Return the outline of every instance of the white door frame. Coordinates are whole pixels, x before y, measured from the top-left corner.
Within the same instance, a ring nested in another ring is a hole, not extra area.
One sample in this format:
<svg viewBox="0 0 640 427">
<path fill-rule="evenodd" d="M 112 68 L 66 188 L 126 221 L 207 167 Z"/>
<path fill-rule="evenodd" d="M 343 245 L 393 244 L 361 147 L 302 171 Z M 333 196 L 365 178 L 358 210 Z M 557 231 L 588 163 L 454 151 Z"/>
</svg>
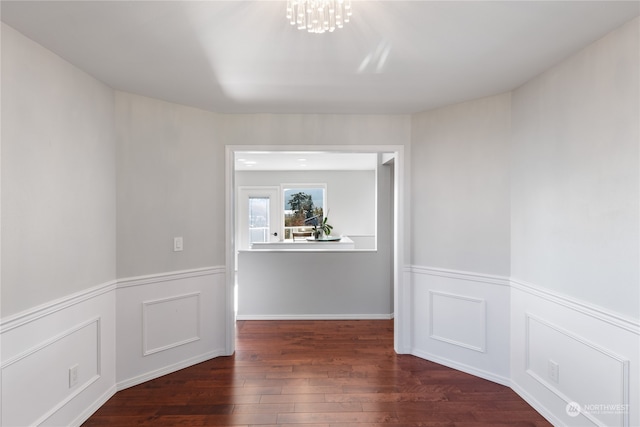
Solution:
<svg viewBox="0 0 640 427">
<path fill-rule="evenodd" d="M 235 152 L 255 151 L 286 152 L 292 151 L 329 152 L 394 153 L 394 258 L 393 262 L 394 314 L 394 348 L 397 353 L 410 353 L 411 347 L 410 333 L 411 329 L 410 283 L 409 276 L 405 277 L 405 257 L 408 253 L 409 235 L 409 201 L 406 196 L 410 173 L 408 166 L 405 162 L 405 147 L 401 145 L 304 145 L 226 145 L 225 150 L 225 194 L 226 216 L 225 220 L 226 236 L 225 246 L 226 258 L 226 353 L 230 355 L 235 351 L 235 295 L 234 297 L 236 259 L 235 226 L 236 205 L 235 184 Z"/>
<path fill-rule="evenodd" d="M 270 201 L 269 218 L 270 236 L 273 237 L 272 233 L 276 232 L 278 241 L 283 235 L 283 231 L 282 220 L 279 216 L 281 209 L 280 195 L 281 189 L 279 186 L 238 186 L 238 194 L 236 198 L 236 205 L 237 213 L 242 214 L 241 207 L 245 195 L 247 198 L 254 197 L 268 197 Z M 249 224 L 236 224 L 235 245 L 237 250 L 238 246 L 242 247 L 248 240 L 242 243 L 237 242 L 243 235 L 244 226 Z M 249 249 L 249 244 L 243 249 Z M 241 218 L 238 222 L 242 222 Z M 271 241 L 276 240 L 271 238 Z"/>
</svg>

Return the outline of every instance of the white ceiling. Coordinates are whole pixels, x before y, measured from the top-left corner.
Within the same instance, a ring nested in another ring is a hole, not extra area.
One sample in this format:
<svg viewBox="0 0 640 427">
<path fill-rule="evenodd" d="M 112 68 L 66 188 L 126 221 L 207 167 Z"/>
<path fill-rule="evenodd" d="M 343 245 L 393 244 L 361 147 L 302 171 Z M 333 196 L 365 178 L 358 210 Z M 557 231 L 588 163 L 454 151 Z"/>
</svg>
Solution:
<svg viewBox="0 0 640 427">
<path fill-rule="evenodd" d="M 267 170 L 276 171 L 300 171 L 323 170 L 375 170 L 377 165 L 377 160 L 378 156 L 376 153 L 316 152 L 307 151 L 301 152 L 283 152 L 279 151 L 265 152 L 252 152 L 235 152 L 235 170 L 240 171 L 263 171 Z"/>
<path fill-rule="evenodd" d="M 587 1 L 354 1 L 352 22 L 334 33 L 310 34 L 291 27 L 285 19 L 285 1 L 3 1 L 1 5 L 1 20 L 116 89 L 223 113 L 361 113 L 406 114 L 511 90 L 639 14 L 639 2 Z"/>
</svg>

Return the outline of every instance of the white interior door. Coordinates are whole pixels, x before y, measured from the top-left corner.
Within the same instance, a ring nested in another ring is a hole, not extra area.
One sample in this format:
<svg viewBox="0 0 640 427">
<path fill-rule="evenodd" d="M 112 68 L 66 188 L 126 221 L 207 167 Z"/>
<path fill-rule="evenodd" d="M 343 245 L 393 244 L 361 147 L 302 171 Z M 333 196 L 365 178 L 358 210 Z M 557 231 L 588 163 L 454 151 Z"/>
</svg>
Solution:
<svg viewBox="0 0 640 427">
<path fill-rule="evenodd" d="M 237 243 L 236 248 L 239 250 L 250 249 L 251 243 L 260 242 L 268 242 L 281 240 L 282 226 L 281 227 L 280 191 L 280 187 L 240 187 L 238 190 L 237 225 Z"/>
</svg>

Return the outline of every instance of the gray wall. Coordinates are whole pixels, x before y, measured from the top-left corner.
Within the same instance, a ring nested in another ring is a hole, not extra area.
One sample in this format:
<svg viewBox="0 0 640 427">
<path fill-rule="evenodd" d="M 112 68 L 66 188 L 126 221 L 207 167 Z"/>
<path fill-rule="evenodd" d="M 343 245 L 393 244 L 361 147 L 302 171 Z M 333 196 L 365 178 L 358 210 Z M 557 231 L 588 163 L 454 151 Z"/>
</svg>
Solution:
<svg viewBox="0 0 640 427">
<path fill-rule="evenodd" d="M 507 93 L 454 105 L 415 115 L 412 122 L 412 234 L 419 237 L 412 239 L 412 264 L 439 268 L 495 274 L 508 276 L 510 271 L 509 145 L 510 139 L 510 94 Z"/>
<path fill-rule="evenodd" d="M 512 274 L 514 278 L 544 287 L 637 319 L 640 315 L 639 242 L 639 128 L 639 22 L 636 18 L 566 61 L 524 85 L 513 93 L 512 183 L 511 191 L 512 209 Z"/>
<path fill-rule="evenodd" d="M 409 116 L 260 115 L 222 115 L 122 92 L 116 92 L 116 123 L 118 147 L 117 174 L 118 178 L 117 265 L 117 277 L 127 277 L 225 264 L 225 145 L 301 145 L 308 144 L 403 145 L 409 142 Z M 173 252 L 173 239 L 176 235 L 184 237 L 184 252 Z"/>
<path fill-rule="evenodd" d="M 411 116 L 407 115 L 330 115 L 268 114 L 250 114 L 244 115 L 238 114 L 232 115 L 220 115 L 221 122 L 221 135 L 226 144 L 233 145 L 297 145 L 301 146 L 318 145 L 409 145 Z"/>
<path fill-rule="evenodd" d="M 2 316 L 7 316 L 115 279 L 116 170 L 115 166 L 114 109 L 114 95 L 111 89 L 2 23 L 2 261 Z"/>
<path fill-rule="evenodd" d="M 218 119 L 216 114 L 192 108 L 116 91 L 116 123 L 118 146 L 117 174 L 118 178 L 117 229 L 117 277 L 127 277 L 225 264 L 225 174 L 224 145 L 217 133 Z M 184 238 L 184 251 L 173 253 L 173 238 L 179 236 Z"/>
</svg>

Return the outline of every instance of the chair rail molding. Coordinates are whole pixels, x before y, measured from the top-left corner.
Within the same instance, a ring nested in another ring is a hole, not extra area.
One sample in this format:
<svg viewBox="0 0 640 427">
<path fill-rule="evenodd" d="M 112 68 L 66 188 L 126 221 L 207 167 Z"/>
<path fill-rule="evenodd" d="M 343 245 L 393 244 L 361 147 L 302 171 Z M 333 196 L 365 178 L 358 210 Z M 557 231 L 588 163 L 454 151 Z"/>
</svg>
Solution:
<svg viewBox="0 0 640 427">
<path fill-rule="evenodd" d="M 638 335 L 640 335 L 640 319 L 633 319 L 592 304 L 587 303 L 540 286 L 517 279 L 510 278 L 510 286 L 513 288 L 541 298 L 577 312 L 581 313 Z"/>
</svg>

